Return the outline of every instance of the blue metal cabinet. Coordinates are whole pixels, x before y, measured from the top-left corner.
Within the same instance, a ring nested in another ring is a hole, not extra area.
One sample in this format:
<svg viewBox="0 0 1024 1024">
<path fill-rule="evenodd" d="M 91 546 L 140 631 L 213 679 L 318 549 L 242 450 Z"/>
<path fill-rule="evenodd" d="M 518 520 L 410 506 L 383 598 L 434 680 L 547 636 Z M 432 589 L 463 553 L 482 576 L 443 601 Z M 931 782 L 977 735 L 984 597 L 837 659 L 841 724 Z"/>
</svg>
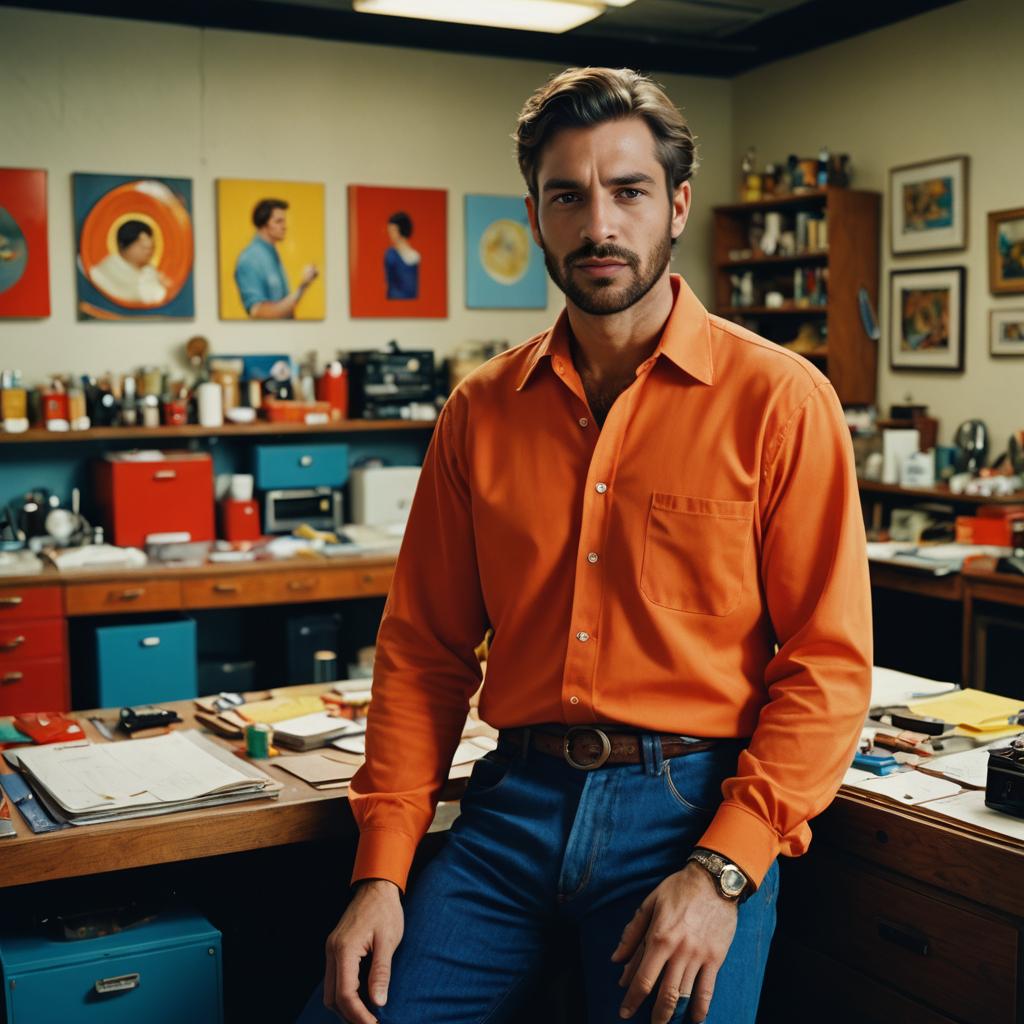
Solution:
<svg viewBox="0 0 1024 1024">
<path fill-rule="evenodd" d="M 302 445 L 259 445 L 255 447 L 254 460 L 255 487 L 260 490 L 270 490 L 292 488 L 321 487 L 340 488 L 347 483 L 349 471 L 349 450 L 346 444 L 330 444 L 311 443 Z"/>
<path fill-rule="evenodd" d="M 96 652 L 97 706 L 115 707 L 195 698 L 198 694 L 196 632 L 195 620 L 181 618 L 140 624 L 101 626 L 96 629 Z"/>
<path fill-rule="evenodd" d="M 7 1024 L 181 1024 L 221 1024 L 223 1017 L 221 954 L 221 934 L 201 916 L 181 909 L 162 915 L 156 920 L 109 936 L 75 941 L 62 941 L 34 935 L 5 935 L 0 938 L 0 964 L 2 968 Z"/>
</svg>

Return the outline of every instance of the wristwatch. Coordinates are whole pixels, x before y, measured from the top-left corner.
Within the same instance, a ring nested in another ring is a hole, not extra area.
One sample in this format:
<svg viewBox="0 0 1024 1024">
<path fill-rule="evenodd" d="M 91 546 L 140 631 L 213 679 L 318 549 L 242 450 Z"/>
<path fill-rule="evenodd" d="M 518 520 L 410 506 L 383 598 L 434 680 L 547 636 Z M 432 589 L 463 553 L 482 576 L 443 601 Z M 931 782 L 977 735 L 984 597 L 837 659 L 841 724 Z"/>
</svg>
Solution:
<svg viewBox="0 0 1024 1024">
<path fill-rule="evenodd" d="M 713 878 L 719 895 L 726 900 L 741 903 L 752 893 L 753 888 L 747 876 L 739 867 L 716 852 L 701 848 L 695 848 L 687 859 L 687 863 L 694 861 L 701 865 Z"/>
</svg>

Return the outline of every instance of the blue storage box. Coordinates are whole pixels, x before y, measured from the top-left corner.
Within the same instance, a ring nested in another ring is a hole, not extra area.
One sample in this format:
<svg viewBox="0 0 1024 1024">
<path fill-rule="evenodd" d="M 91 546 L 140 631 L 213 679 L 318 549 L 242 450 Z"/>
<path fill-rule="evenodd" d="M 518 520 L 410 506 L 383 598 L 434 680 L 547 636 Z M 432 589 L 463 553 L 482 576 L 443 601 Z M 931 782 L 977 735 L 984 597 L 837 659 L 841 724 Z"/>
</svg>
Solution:
<svg viewBox="0 0 1024 1024">
<path fill-rule="evenodd" d="M 196 625 L 193 619 L 176 617 L 141 623 L 101 626 L 96 629 L 96 702 L 99 707 L 116 707 L 179 700 L 194 699 L 198 694 Z"/>
<path fill-rule="evenodd" d="M 348 445 L 333 443 L 308 443 L 297 445 L 259 445 L 255 447 L 254 460 L 255 487 L 260 490 L 272 490 L 292 488 L 327 487 L 340 488 L 347 483 L 349 472 L 349 456 Z"/>
<path fill-rule="evenodd" d="M 181 909 L 160 915 L 156 920 L 98 938 L 69 941 L 28 934 L 6 934 L 0 937 L 0 966 L 2 970 L 7 1024 L 201 1024 L 222 1024 L 221 933 L 200 915 Z"/>
</svg>

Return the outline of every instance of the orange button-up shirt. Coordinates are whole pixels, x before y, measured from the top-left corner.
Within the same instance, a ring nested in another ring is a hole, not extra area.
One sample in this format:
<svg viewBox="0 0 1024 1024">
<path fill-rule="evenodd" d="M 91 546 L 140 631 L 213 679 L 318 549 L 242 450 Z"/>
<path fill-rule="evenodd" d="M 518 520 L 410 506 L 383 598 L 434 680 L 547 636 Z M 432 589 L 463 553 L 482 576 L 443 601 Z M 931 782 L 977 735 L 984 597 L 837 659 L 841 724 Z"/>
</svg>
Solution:
<svg viewBox="0 0 1024 1024">
<path fill-rule="evenodd" d="M 864 531 L 848 429 L 832 386 L 808 361 L 725 320 L 709 315 L 681 278 L 673 276 L 674 305 L 657 347 L 597 427 L 570 354 L 568 316 L 563 312 L 552 329 L 487 362 L 457 387 L 441 412 L 424 464 L 379 632 L 364 764 L 350 783 L 349 798 L 361 832 L 353 878 L 388 878 L 403 888 L 417 844 L 428 827 L 482 673 L 473 650 L 494 626 L 479 714 L 496 729 L 542 723 L 609 723 L 698 737 L 751 737 L 700 844 L 732 858 L 758 885 L 777 855 L 804 853 L 811 839 L 807 820 L 829 805 L 852 758 L 869 702 L 872 652 L 869 582 Z"/>
</svg>

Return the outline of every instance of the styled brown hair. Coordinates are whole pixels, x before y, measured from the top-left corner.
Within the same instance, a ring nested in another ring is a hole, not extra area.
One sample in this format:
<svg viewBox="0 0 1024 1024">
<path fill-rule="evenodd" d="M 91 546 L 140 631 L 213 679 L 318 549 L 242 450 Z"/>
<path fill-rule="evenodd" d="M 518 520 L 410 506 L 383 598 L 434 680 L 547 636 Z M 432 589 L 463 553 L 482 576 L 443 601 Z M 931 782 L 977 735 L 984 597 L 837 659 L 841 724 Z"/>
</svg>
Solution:
<svg viewBox="0 0 1024 1024">
<path fill-rule="evenodd" d="M 557 131 L 566 128 L 586 127 L 629 117 L 642 117 L 654 135 L 658 159 L 664 169 L 670 194 L 681 184 L 691 178 L 698 166 L 695 139 L 684 117 L 661 88 L 649 78 L 629 69 L 595 68 L 568 68 L 556 75 L 527 100 L 519 116 L 513 137 L 519 166 L 531 195 L 538 198 L 537 171 L 544 146 Z"/>
</svg>

